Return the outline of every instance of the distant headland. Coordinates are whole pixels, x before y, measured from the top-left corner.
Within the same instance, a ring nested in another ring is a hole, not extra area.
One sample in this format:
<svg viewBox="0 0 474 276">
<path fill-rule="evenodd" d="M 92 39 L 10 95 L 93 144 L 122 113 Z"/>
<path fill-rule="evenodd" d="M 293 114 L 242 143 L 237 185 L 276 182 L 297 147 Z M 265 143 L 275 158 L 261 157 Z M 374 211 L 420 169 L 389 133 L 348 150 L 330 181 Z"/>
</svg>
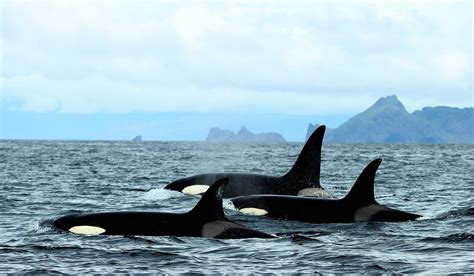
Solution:
<svg viewBox="0 0 474 276">
<path fill-rule="evenodd" d="M 381 98 L 374 104 L 362 113 L 354 116 L 338 127 L 334 129 L 327 129 L 325 134 L 324 141 L 330 143 L 446 143 L 465 143 L 470 144 L 474 143 L 474 108 L 459 108 L 439 106 L 440 107 L 428 107 L 409 113 L 395 95 Z M 306 140 L 319 125 L 310 123 L 307 130 Z"/>
<path fill-rule="evenodd" d="M 286 142 L 282 135 L 273 132 L 265 133 L 259 133 L 255 134 L 251 132 L 245 127 L 241 127 L 241 129 L 236 133 L 230 130 L 217 128 L 211 128 L 207 137 L 206 142 L 254 142 L 275 143 Z"/>
<path fill-rule="evenodd" d="M 366 110 L 352 117 L 347 121 L 335 129 L 327 128 L 324 139 L 326 143 L 396 143 L 411 144 L 441 144 L 445 143 L 464 144 L 474 144 L 474 107 L 460 108 L 442 106 L 434 107 L 426 107 L 411 113 L 407 112 L 404 106 L 395 95 L 391 96 L 382 97 Z M 255 134 L 243 127 L 237 133 L 226 129 L 214 128 L 210 129 L 206 142 L 286 142 L 282 135 L 274 132 Z M 310 123 L 307 129 L 306 140 L 319 125 Z"/>
</svg>

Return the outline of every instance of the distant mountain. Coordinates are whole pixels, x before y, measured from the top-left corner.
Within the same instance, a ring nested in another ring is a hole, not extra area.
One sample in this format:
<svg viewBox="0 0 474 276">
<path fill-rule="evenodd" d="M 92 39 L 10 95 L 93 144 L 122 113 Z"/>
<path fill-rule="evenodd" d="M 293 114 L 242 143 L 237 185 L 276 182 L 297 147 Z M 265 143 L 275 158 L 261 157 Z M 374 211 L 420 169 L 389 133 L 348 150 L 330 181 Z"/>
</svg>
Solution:
<svg viewBox="0 0 474 276">
<path fill-rule="evenodd" d="M 208 142 L 285 142 L 286 140 L 280 134 L 271 132 L 269 133 L 263 133 L 255 134 L 251 132 L 246 128 L 242 127 L 237 133 L 232 132 L 234 131 L 224 129 L 216 128 L 211 128 L 209 132 L 208 136 L 206 140 Z"/>
<path fill-rule="evenodd" d="M 474 108 L 430 107 L 425 107 L 420 111 L 416 111 L 412 113 L 407 112 L 403 105 L 396 96 L 389 96 L 380 99 L 373 105 L 363 112 L 351 118 L 346 122 L 335 129 L 327 129 L 324 142 L 343 143 L 474 143 Z M 307 132 L 307 138 L 319 125 L 309 124 Z"/>
</svg>

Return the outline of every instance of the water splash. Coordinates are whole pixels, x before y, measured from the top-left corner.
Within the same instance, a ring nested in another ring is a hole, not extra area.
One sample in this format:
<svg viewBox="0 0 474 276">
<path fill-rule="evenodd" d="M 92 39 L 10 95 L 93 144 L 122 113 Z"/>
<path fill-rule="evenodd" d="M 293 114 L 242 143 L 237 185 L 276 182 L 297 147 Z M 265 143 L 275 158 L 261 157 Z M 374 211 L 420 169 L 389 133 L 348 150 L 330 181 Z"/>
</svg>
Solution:
<svg viewBox="0 0 474 276">
<path fill-rule="evenodd" d="M 229 199 L 223 199 L 223 208 L 228 210 L 237 211 L 239 210 L 234 206 L 233 202 Z"/>
<path fill-rule="evenodd" d="M 184 197 L 185 195 L 179 192 L 171 190 L 160 188 L 156 189 L 153 189 L 147 192 L 142 197 L 146 200 L 154 201 L 159 200 L 167 200 L 165 199 Z"/>
</svg>

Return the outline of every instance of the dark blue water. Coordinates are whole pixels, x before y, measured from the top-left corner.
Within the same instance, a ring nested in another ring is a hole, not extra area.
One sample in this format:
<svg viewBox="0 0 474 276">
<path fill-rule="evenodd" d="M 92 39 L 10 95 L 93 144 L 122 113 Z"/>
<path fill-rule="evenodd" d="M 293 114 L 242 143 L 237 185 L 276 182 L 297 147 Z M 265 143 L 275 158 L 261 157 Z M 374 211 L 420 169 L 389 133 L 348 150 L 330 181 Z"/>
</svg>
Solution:
<svg viewBox="0 0 474 276">
<path fill-rule="evenodd" d="M 156 237 L 89 236 L 62 233 L 50 227 L 50 220 L 73 211 L 100 211 L 133 210 L 183 212 L 194 206 L 198 199 L 173 192 L 161 190 L 163 186 L 174 179 L 199 173 L 226 171 L 280 175 L 289 170 L 303 144 L 210 144 L 195 142 L 92 142 L 35 141 L 0 141 L 0 179 L 1 183 L 0 204 L 0 273 L 14 272 L 29 273 L 61 272 L 66 273 L 175 273 L 179 272 L 224 273 L 274 272 L 279 273 L 304 272 L 337 273 L 393 272 L 400 273 L 474 273 L 474 145 L 323 145 L 322 186 L 340 198 L 347 192 L 362 169 L 374 158 L 380 157 L 384 160 L 377 174 L 375 195 L 379 202 L 388 206 L 423 215 L 422 219 L 412 222 L 395 223 L 313 224 L 283 221 L 240 215 L 226 202 L 228 216 L 238 222 L 262 231 L 280 235 L 276 240 L 218 240 L 198 238 Z"/>
</svg>

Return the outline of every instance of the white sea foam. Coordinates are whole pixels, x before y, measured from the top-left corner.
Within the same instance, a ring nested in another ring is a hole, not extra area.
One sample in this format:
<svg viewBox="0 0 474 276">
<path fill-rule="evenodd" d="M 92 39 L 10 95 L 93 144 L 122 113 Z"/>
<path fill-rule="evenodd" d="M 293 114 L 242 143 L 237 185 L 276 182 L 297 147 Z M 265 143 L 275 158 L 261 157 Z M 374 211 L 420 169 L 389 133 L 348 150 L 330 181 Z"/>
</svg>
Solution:
<svg viewBox="0 0 474 276">
<path fill-rule="evenodd" d="M 229 210 L 238 211 L 238 209 L 234 206 L 233 202 L 229 199 L 223 199 L 223 208 Z"/>
<path fill-rule="evenodd" d="M 145 193 L 143 197 L 146 200 L 165 200 L 171 198 L 176 198 L 186 196 L 180 192 L 175 191 L 161 188 L 156 188 L 158 189 L 153 189 Z"/>
</svg>

